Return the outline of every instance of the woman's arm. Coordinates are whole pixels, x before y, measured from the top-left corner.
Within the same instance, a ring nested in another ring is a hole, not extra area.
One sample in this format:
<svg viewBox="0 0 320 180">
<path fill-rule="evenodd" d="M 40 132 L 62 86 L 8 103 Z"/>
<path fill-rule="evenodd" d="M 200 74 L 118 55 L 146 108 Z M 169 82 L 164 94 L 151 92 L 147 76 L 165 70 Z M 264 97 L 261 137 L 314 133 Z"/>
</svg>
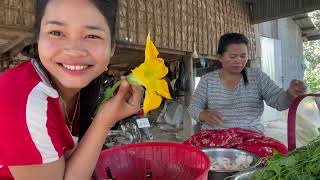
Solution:
<svg viewBox="0 0 320 180">
<path fill-rule="evenodd" d="M 129 84 L 125 81 L 121 86 L 116 96 L 102 106 L 98 112 L 95 118 L 74 152 L 70 158 L 66 161 L 63 157 L 57 161 L 41 165 L 33 166 L 15 166 L 9 167 L 12 174 L 16 180 L 33 180 L 37 179 L 56 180 L 88 180 L 92 175 L 102 147 L 110 128 L 119 120 L 137 112 L 140 107 L 141 91 L 136 87 L 129 86 Z"/>
<path fill-rule="evenodd" d="M 279 110 L 284 110 L 288 108 L 293 100 L 298 96 L 304 94 L 306 90 L 306 86 L 305 85 L 302 81 L 296 80 L 292 80 L 290 83 L 288 90 L 286 91 L 276 85 L 273 80 L 270 79 L 270 77 L 261 71 L 260 72 L 258 80 L 260 91 L 264 100 L 265 100 L 268 105 Z"/>
<path fill-rule="evenodd" d="M 287 109 L 288 109 L 291 103 L 291 101 L 289 100 L 287 92 L 283 89 L 281 88 L 277 85 L 275 83 L 269 76 L 260 70 L 257 70 L 258 74 L 258 84 L 259 90 L 261 94 L 263 100 L 265 100 L 266 104 L 280 111 Z"/>
<path fill-rule="evenodd" d="M 40 165 L 20 166 L 15 166 L 9 167 L 9 169 L 15 180 L 43 180 L 41 179 L 50 180 L 62 180 L 64 176 L 65 163 L 64 156 L 57 161 L 45 164 Z"/>
<path fill-rule="evenodd" d="M 38 179 L 55 180 L 60 180 L 64 179 L 69 180 L 89 180 L 93 172 L 101 150 L 109 130 L 104 127 L 103 120 L 101 117 L 97 117 L 92 123 L 82 140 L 80 142 L 77 148 L 73 153 L 69 160 L 65 161 L 64 157 L 54 162 L 41 165 L 31 166 L 16 166 L 10 167 L 10 170 L 16 180 L 34 180 Z"/>
</svg>

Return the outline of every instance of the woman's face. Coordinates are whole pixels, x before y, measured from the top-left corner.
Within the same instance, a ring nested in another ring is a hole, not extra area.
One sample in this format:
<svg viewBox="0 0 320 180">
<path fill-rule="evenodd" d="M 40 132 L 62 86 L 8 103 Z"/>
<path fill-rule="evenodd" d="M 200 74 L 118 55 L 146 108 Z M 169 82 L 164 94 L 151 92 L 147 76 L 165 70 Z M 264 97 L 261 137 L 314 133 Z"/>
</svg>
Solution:
<svg viewBox="0 0 320 180">
<path fill-rule="evenodd" d="M 218 55 L 219 61 L 222 63 L 222 67 L 225 71 L 226 70 L 231 73 L 240 73 L 244 68 L 245 67 L 248 60 L 248 49 L 246 44 L 242 43 L 240 44 L 231 44 L 226 47 L 226 51 L 221 55 Z"/>
<path fill-rule="evenodd" d="M 105 18 L 94 5 L 87 0 L 50 0 L 46 8 L 44 15 L 42 19 L 38 43 L 38 47 L 40 59 L 43 65 L 51 75 L 54 81 L 66 88 L 80 89 L 86 86 L 104 71 L 105 71 L 113 54 L 114 49 L 112 48 L 110 31 Z"/>
</svg>

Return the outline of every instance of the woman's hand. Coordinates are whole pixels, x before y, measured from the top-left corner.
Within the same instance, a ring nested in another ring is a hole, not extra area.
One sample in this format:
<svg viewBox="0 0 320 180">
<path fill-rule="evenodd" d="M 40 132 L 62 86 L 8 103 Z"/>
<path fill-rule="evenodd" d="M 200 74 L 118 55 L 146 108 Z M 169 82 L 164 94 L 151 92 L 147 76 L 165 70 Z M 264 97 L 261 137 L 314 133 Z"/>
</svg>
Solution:
<svg viewBox="0 0 320 180">
<path fill-rule="evenodd" d="M 304 82 L 297 80 L 292 80 L 289 87 L 287 91 L 289 101 L 293 101 L 297 96 L 305 94 L 307 88 L 306 87 L 304 83 Z"/>
<path fill-rule="evenodd" d="M 105 123 L 105 127 L 109 128 L 113 127 L 115 123 L 122 119 L 132 115 L 136 113 L 140 110 L 141 94 L 142 89 L 138 87 L 133 85 L 130 85 L 127 80 L 123 79 L 116 95 L 112 98 L 101 105 L 96 116 L 102 117 L 97 119 L 101 119 L 105 120 L 104 125 Z"/>
<path fill-rule="evenodd" d="M 199 118 L 201 122 L 205 123 L 213 127 L 215 126 L 223 123 L 223 116 L 219 113 L 213 110 L 204 110 L 206 111 L 202 111 L 199 115 Z"/>
</svg>

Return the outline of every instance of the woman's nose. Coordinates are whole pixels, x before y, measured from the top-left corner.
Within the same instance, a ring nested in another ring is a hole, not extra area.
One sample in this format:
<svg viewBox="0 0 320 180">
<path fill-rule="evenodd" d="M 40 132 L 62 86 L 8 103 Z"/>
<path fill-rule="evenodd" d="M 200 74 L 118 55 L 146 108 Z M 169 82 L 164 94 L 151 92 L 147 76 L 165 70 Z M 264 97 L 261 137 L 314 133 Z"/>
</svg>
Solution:
<svg viewBox="0 0 320 180">
<path fill-rule="evenodd" d="M 233 63 L 239 63 L 243 60 L 239 57 L 236 57 L 233 59 Z"/>
<path fill-rule="evenodd" d="M 63 50 L 64 54 L 69 56 L 76 57 L 83 57 L 88 55 L 88 53 L 87 49 L 83 46 L 82 47 L 81 42 L 77 41 L 74 41 L 67 43 Z"/>
</svg>

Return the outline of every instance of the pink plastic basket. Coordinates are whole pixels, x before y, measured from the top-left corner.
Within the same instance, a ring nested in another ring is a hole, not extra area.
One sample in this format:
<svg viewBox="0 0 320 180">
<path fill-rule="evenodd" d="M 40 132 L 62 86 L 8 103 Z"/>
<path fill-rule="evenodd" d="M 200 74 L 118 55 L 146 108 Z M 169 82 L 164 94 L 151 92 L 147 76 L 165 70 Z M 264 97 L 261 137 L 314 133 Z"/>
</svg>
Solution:
<svg viewBox="0 0 320 180">
<path fill-rule="evenodd" d="M 298 106 L 303 99 L 307 97 L 320 97 L 320 94 L 304 94 L 306 95 L 299 96 L 294 100 L 289 109 L 288 116 L 288 121 L 287 126 L 288 126 L 287 130 L 288 136 L 288 150 L 290 151 L 295 149 L 296 147 L 296 114 Z"/>
<path fill-rule="evenodd" d="M 205 153 L 198 149 L 187 145 L 165 142 L 150 142 L 148 143 L 142 143 L 126 145 L 105 150 L 101 153 L 96 167 L 95 174 L 98 179 L 129 180 L 197 180 L 207 180 L 210 163 L 209 159 Z"/>
</svg>

